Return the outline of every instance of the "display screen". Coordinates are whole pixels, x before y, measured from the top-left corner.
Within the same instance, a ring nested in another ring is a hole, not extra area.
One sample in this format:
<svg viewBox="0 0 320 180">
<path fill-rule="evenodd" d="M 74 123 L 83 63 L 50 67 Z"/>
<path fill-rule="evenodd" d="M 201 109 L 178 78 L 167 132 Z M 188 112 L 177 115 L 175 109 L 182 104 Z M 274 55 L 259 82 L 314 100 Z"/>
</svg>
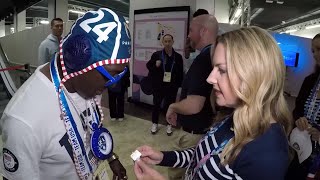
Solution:
<svg viewBox="0 0 320 180">
<path fill-rule="evenodd" d="M 297 67 L 298 63 L 299 55 L 300 54 L 292 51 L 282 51 L 284 62 L 285 60 L 285 65 L 291 67 Z"/>
</svg>

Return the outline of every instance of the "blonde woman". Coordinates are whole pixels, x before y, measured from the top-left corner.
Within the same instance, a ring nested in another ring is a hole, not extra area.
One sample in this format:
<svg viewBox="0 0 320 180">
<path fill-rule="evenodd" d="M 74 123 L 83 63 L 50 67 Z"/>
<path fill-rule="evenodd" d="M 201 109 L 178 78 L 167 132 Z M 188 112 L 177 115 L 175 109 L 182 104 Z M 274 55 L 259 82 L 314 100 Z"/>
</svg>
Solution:
<svg viewBox="0 0 320 180">
<path fill-rule="evenodd" d="M 283 94 L 285 74 L 285 67 L 280 50 L 273 38 L 266 31 L 256 27 L 250 27 L 229 32 L 218 38 L 212 63 L 213 69 L 207 80 L 213 87 L 216 97 L 216 103 L 221 106 L 234 108 L 232 115 L 213 125 L 210 131 L 201 139 L 196 147 L 182 151 L 161 152 L 146 146 L 137 148 L 142 154 L 141 159 L 135 163 L 135 173 L 138 179 L 166 179 L 146 164 L 155 164 L 173 167 L 188 167 L 184 179 L 233 179 L 256 180 L 279 180 L 284 179 L 288 164 L 288 150 L 287 135 L 291 128 L 291 118 Z"/>
</svg>

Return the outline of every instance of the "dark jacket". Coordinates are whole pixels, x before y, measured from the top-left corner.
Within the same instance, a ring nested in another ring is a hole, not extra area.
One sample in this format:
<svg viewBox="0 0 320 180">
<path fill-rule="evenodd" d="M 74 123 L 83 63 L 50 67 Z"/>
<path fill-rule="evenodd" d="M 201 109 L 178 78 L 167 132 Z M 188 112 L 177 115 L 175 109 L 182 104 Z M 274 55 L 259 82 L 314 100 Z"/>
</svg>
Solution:
<svg viewBox="0 0 320 180">
<path fill-rule="evenodd" d="M 299 118 L 304 116 L 304 107 L 305 103 L 313 88 L 317 80 L 319 73 L 313 73 L 305 78 L 301 87 L 297 99 L 296 97 L 295 108 L 293 111 L 293 116 L 294 120 L 297 120 Z"/>
<path fill-rule="evenodd" d="M 305 78 L 301 87 L 297 99 L 296 97 L 295 108 L 293 111 L 293 115 L 294 121 L 304 116 L 304 107 L 307 100 L 313 88 L 317 82 L 318 77 L 319 75 L 319 71 L 315 71 L 317 72 L 310 75 Z M 285 180 L 298 179 L 306 179 L 307 174 L 308 174 L 313 161 L 313 160 L 311 156 L 301 163 L 299 163 L 297 155 L 296 154 L 290 165 L 287 172 Z M 315 152 L 313 146 L 313 153 Z M 315 143 L 318 144 L 318 142 Z"/>
<path fill-rule="evenodd" d="M 171 75 L 171 82 L 169 83 L 163 82 L 164 71 L 162 62 L 164 62 L 163 58 L 163 54 L 166 60 L 168 59 L 168 55 L 163 50 L 159 51 L 157 51 L 152 54 L 151 58 L 146 65 L 149 71 L 148 77 L 152 79 L 152 87 L 153 91 L 156 90 L 160 90 L 164 87 L 169 87 L 178 89 L 181 86 L 183 78 L 183 60 L 181 55 L 173 50 L 172 57 L 169 59 L 174 59 L 174 63 Z M 157 59 L 162 61 L 160 67 L 156 67 L 156 63 Z M 166 66 L 166 72 L 170 71 L 170 66 L 168 69 Z"/>
</svg>

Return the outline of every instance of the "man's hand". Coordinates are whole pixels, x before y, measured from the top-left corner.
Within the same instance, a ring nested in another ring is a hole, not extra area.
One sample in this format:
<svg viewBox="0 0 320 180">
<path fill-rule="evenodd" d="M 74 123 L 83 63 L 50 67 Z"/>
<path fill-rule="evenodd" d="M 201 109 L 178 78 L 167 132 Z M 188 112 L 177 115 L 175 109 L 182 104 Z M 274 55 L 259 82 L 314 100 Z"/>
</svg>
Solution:
<svg viewBox="0 0 320 180">
<path fill-rule="evenodd" d="M 136 176 L 138 180 L 165 180 L 165 177 L 164 177 L 158 172 L 150 167 L 141 160 L 139 160 L 135 162 L 134 167 L 134 171 Z"/>
<path fill-rule="evenodd" d="M 172 109 L 173 104 L 171 104 L 168 109 L 166 115 L 166 119 L 168 123 L 174 126 L 178 125 L 177 124 L 177 114 L 178 113 L 174 112 L 173 107 Z"/>
<path fill-rule="evenodd" d="M 126 174 L 126 170 L 117 158 L 116 160 L 114 160 L 109 164 L 111 169 L 113 173 L 113 180 L 124 180 L 128 179 L 127 175 Z"/>
<path fill-rule="evenodd" d="M 312 126 L 308 123 L 308 120 L 304 117 L 300 117 L 295 123 L 299 130 L 303 131 L 306 130 Z"/>
<path fill-rule="evenodd" d="M 320 133 L 318 129 L 311 127 L 313 128 L 308 128 L 307 130 L 311 136 L 311 139 L 314 141 L 319 141 L 320 135 Z"/>
<path fill-rule="evenodd" d="M 159 151 L 153 149 L 152 147 L 148 146 L 145 145 L 145 146 L 138 147 L 137 149 L 141 154 L 141 155 L 140 159 L 146 163 L 149 164 L 155 165 L 160 163 L 163 159 L 163 153 Z"/>
<path fill-rule="evenodd" d="M 160 67 L 161 63 L 162 63 L 161 60 L 157 60 L 156 63 L 156 67 Z"/>
</svg>

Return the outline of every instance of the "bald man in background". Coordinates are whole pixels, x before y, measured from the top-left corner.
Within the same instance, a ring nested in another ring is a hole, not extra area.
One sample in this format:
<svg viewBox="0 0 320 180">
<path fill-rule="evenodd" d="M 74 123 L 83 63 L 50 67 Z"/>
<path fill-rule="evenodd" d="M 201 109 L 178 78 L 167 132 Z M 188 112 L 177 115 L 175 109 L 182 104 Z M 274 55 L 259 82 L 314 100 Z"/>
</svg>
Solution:
<svg viewBox="0 0 320 180">
<path fill-rule="evenodd" d="M 206 132 L 212 123 L 213 119 L 213 110 L 210 101 L 210 97 L 212 89 L 212 86 L 207 83 L 206 80 L 212 70 L 211 57 L 211 47 L 215 45 L 218 31 L 218 23 L 216 19 L 213 15 L 201 15 L 196 17 L 191 21 L 188 38 L 189 37 L 192 48 L 199 50 L 200 54 L 196 58 L 188 71 L 182 84 L 182 88 L 180 102 L 174 103 L 169 106 L 166 116 L 168 122 L 175 126 L 178 122 L 181 126 L 182 130 L 178 132 L 178 137 L 174 144 L 174 149 L 179 150 L 194 147 L 199 140 Z M 176 169 L 169 169 L 169 179 L 182 179 L 184 175 L 185 169 Z"/>
</svg>

